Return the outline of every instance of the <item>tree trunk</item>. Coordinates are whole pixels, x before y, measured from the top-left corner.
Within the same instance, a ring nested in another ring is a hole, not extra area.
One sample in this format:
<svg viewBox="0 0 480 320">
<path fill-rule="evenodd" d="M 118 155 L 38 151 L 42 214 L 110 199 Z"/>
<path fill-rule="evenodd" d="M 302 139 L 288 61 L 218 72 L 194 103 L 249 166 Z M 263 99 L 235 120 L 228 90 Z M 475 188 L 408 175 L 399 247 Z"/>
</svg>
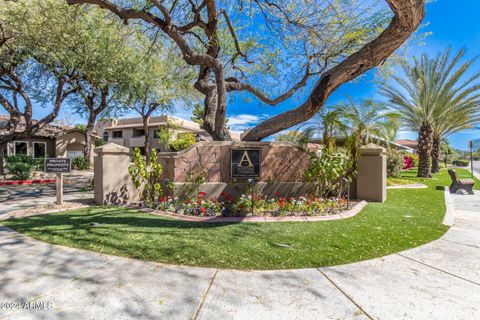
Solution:
<svg viewBox="0 0 480 320">
<path fill-rule="evenodd" d="M 429 178 L 431 177 L 430 162 L 430 158 L 432 150 L 433 140 L 433 130 L 430 124 L 423 124 L 422 125 L 419 131 L 418 147 L 419 157 L 418 177 Z"/>
<path fill-rule="evenodd" d="M 91 143 L 91 139 L 96 119 L 96 116 L 94 112 L 90 112 L 88 121 L 86 126 L 85 135 L 85 139 L 84 156 L 88 161 L 90 166 L 91 165 L 90 161 L 92 152 Z"/>
<path fill-rule="evenodd" d="M 217 113 L 217 93 L 216 89 L 211 89 L 206 93 L 206 97 L 204 101 L 204 109 L 205 107 L 203 129 L 208 133 L 209 133 L 214 141 L 227 141 L 231 140 L 230 132 L 225 126 L 225 121 L 222 122 L 223 127 L 223 131 L 218 131 L 216 128 L 217 119 L 216 121 Z"/>
<path fill-rule="evenodd" d="M 147 116 L 142 116 L 143 126 L 143 128 L 145 139 L 144 145 L 146 158 L 146 163 L 149 164 L 150 164 L 151 158 L 151 140 L 149 132 L 149 125 L 150 116 L 146 115 Z"/>
<path fill-rule="evenodd" d="M 433 139 L 432 156 L 432 167 L 431 172 L 434 173 L 439 173 L 440 171 L 440 159 L 441 151 L 440 147 L 441 143 L 440 138 L 437 137 Z"/>
</svg>

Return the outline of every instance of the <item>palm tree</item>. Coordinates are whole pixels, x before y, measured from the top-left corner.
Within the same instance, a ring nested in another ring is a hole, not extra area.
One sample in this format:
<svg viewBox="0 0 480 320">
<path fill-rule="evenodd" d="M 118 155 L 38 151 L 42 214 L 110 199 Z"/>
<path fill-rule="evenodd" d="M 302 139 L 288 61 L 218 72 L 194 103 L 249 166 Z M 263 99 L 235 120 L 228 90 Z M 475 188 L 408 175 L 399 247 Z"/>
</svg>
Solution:
<svg viewBox="0 0 480 320">
<path fill-rule="evenodd" d="M 333 152 L 336 146 L 336 138 L 347 134 L 349 127 L 344 123 L 343 114 L 343 110 L 337 106 L 330 106 L 332 107 L 325 108 L 318 112 L 312 121 L 307 122 L 302 130 L 304 141 L 310 141 L 316 137 L 321 137 L 321 141 L 328 151 Z"/>
<path fill-rule="evenodd" d="M 369 99 L 363 100 L 358 104 L 350 97 L 348 97 L 348 101 L 340 106 L 342 109 L 342 116 L 346 124 L 350 127 L 351 135 L 351 149 L 352 155 L 356 158 L 359 147 L 375 141 L 381 138 L 382 139 L 387 141 L 387 147 L 389 140 L 389 131 L 395 131 L 395 125 L 398 114 L 390 110 L 386 104 Z"/>
<path fill-rule="evenodd" d="M 438 117 L 434 125 L 434 130 L 432 150 L 432 162 L 431 173 L 438 173 L 440 170 L 440 162 L 442 142 L 451 134 L 467 129 L 473 128 L 480 123 L 480 103 L 479 94 L 474 94 L 471 102 L 462 101 L 458 104 L 451 104 L 441 107 L 439 112 L 446 108 L 445 115 Z"/>
<path fill-rule="evenodd" d="M 431 177 L 430 157 L 436 140 L 435 150 L 439 149 L 439 142 L 443 136 L 461 130 L 474 122 L 477 117 L 478 107 L 478 96 L 476 92 L 480 87 L 475 83 L 480 74 L 476 73 L 469 77 L 464 78 L 475 59 L 459 64 L 465 53 L 464 48 L 451 58 L 451 49 L 447 49 L 444 53 L 438 54 L 435 58 L 431 58 L 425 53 L 419 58 L 414 58 L 412 64 L 403 67 L 404 77 L 393 75 L 391 83 L 382 83 L 380 88 L 383 95 L 387 97 L 392 107 L 400 112 L 404 125 L 409 128 L 418 132 L 419 167 L 418 172 L 418 177 Z M 437 162 L 439 152 L 435 156 Z"/>
</svg>

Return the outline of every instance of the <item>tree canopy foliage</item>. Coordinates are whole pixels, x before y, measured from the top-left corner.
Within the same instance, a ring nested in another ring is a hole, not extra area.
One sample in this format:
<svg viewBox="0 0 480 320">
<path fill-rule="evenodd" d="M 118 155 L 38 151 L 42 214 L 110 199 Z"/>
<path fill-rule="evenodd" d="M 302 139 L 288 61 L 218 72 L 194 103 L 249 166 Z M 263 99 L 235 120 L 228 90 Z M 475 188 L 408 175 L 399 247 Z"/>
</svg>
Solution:
<svg viewBox="0 0 480 320">
<path fill-rule="evenodd" d="M 464 61 L 465 50 L 461 50 L 453 55 L 450 48 L 432 57 L 426 54 L 414 58 L 413 62 L 403 68 L 403 74 L 393 76 L 390 82 L 383 83 L 380 90 L 388 99 L 390 105 L 400 113 L 404 126 L 419 133 L 419 167 L 418 175 L 422 177 L 430 177 L 430 171 L 437 173 L 439 169 L 439 163 L 442 139 L 456 132 L 477 126 L 480 122 L 480 95 L 478 91 L 480 87 L 480 72 L 472 72 L 472 67 L 476 59 Z M 433 161 L 431 168 L 430 163 L 431 156 Z"/>
<path fill-rule="evenodd" d="M 299 90 L 306 87 L 310 80 L 315 83 L 306 101 L 296 108 L 264 121 L 244 135 L 244 140 L 259 140 L 310 119 L 325 104 L 327 97 L 342 84 L 356 78 L 368 70 L 380 64 L 402 45 L 417 28 L 424 16 L 424 0 L 392 0 L 367 2 L 354 0 L 293 0 L 275 1 L 251 0 L 247 1 L 185 0 L 67 0 L 72 4 L 92 4 L 108 10 L 126 22 L 133 21 L 140 24 L 154 37 L 161 33 L 178 48 L 184 61 L 189 65 L 197 68 L 197 80 L 194 87 L 204 96 L 204 128 L 217 140 L 230 139 L 225 124 L 228 92 L 247 92 L 266 104 L 276 105 L 289 98 Z"/>
</svg>

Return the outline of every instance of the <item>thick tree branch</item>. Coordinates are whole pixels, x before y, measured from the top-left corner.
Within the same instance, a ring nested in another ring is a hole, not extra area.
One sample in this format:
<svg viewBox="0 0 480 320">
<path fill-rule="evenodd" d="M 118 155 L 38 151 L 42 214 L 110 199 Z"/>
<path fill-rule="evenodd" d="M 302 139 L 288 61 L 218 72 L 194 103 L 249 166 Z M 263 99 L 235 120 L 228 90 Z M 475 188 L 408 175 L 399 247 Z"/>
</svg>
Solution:
<svg viewBox="0 0 480 320">
<path fill-rule="evenodd" d="M 341 85 L 356 78 L 360 75 L 380 64 L 405 42 L 418 27 L 423 19 L 425 14 L 425 0 L 385 0 L 395 14 L 388 27 L 375 39 L 367 44 L 358 51 L 348 57 L 342 62 L 323 74 L 314 87 L 308 98 L 302 105 L 295 109 L 291 110 L 269 119 L 261 123 L 246 133 L 241 140 L 257 141 L 301 123 L 309 119 L 323 107 L 329 95 Z"/>
<path fill-rule="evenodd" d="M 195 53 L 186 41 L 178 27 L 170 23 L 171 18 L 168 14 L 167 18 L 168 22 L 146 11 L 131 9 L 125 9 L 118 6 L 111 1 L 107 0 L 66 0 L 70 4 L 92 4 L 108 10 L 127 22 L 132 19 L 139 19 L 154 25 L 158 27 L 166 33 L 177 45 L 181 51 L 185 62 L 191 65 L 207 65 L 216 69 L 221 68 L 221 64 L 214 58 L 210 55 L 206 54 L 201 54 Z"/>
</svg>

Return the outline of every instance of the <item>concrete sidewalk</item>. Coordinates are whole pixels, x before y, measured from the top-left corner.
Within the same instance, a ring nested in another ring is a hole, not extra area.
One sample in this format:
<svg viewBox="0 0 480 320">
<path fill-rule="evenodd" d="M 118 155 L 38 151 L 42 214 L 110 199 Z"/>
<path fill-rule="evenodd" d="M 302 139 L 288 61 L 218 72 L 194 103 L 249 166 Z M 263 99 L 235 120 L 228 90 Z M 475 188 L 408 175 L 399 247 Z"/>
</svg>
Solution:
<svg viewBox="0 0 480 320">
<path fill-rule="evenodd" d="M 45 244 L 4 228 L 0 230 L 0 303 L 37 301 L 37 306 L 47 306 L 46 310 L 9 310 L 0 304 L 0 318 L 11 319 L 227 319 L 480 319 L 480 192 L 473 196 L 453 195 L 457 218 L 455 224 L 443 238 L 421 247 L 377 259 L 335 267 L 282 271 L 238 271 L 183 267 L 144 262 Z"/>
<path fill-rule="evenodd" d="M 48 205 L 53 205 L 56 201 L 56 187 L 55 183 L 48 183 L 44 184 L 18 185 L 0 186 L 0 215 L 17 210 L 28 209 Z M 74 171 L 64 175 L 64 200 L 68 202 L 83 202 L 89 200 L 93 200 L 93 191 L 83 191 L 90 185 L 93 178 L 93 171 Z"/>
</svg>

